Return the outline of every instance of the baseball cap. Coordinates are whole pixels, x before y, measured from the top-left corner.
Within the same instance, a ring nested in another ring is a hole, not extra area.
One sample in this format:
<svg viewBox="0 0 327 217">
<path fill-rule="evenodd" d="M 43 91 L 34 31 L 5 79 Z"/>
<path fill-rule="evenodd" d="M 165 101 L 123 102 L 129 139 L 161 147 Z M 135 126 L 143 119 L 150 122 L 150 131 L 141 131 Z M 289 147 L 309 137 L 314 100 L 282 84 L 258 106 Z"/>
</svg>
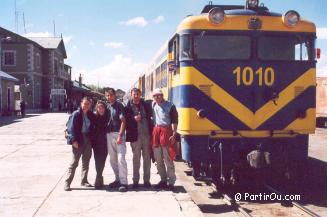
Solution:
<svg viewBox="0 0 327 217">
<path fill-rule="evenodd" d="M 154 89 L 152 94 L 153 96 L 158 95 L 163 95 L 163 93 L 161 89 L 159 88 L 155 89 Z"/>
</svg>

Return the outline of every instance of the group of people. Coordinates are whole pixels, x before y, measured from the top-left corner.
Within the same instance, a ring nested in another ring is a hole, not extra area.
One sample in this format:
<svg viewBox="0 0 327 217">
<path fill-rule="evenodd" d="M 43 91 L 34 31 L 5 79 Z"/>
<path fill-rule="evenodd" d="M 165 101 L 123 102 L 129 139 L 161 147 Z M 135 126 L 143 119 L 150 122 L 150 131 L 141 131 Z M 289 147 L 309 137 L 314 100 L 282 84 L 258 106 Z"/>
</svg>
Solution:
<svg viewBox="0 0 327 217">
<path fill-rule="evenodd" d="M 64 190 L 69 191 L 80 158 L 82 158 L 82 164 L 81 185 L 87 187 L 93 187 L 88 181 L 89 164 L 91 157 L 93 148 L 96 171 L 96 178 L 94 184 L 95 189 L 100 189 L 104 187 L 103 172 L 107 156 L 109 153 L 110 163 L 115 175 L 115 180 L 109 184 L 109 188 L 116 188 L 121 192 L 126 192 L 128 189 L 128 174 L 127 165 L 125 157 L 126 153 L 126 142 L 130 142 L 131 147 L 133 154 L 133 188 L 138 188 L 140 179 L 140 161 L 142 155 L 143 161 L 143 185 L 146 189 L 151 187 L 150 177 L 151 161 L 151 156 L 154 157 L 161 180 L 155 187 L 161 189 L 166 188 L 173 190 L 176 179 L 174 163 L 173 161 L 176 153 L 174 146 L 177 134 L 178 114 L 175 106 L 170 102 L 164 99 L 163 93 L 161 89 L 155 89 L 153 92 L 153 101 L 148 102 L 141 98 L 141 91 L 137 88 L 133 88 L 130 93 L 132 97 L 125 106 L 116 100 L 115 90 L 112 88 L 105 89 L 105 96 L 108 102 L 100 101 L 96 103 L 96 110 L 94 114 L 91 110 L 91 102 L 89 98 L 84 97 L 79 108 L 71 114 L 71 123 L 67 129 L 70 134 L 68 137 L 68 143 L 72 145 L 72 160 L 69 166 L 65 183 Z"/>
</svg>

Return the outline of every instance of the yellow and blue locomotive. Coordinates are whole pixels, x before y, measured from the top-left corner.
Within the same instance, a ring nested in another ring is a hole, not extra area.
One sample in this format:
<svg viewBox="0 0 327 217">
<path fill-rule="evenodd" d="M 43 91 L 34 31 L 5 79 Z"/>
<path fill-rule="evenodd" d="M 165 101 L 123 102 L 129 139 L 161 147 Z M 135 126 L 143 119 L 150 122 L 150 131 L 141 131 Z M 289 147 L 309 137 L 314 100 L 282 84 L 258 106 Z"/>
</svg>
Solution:
<svg viewBox="0 0 327 217">
<path fill-rule="evenodd" d="M 289 178 L 296 178 L 298 171 L 303 170 L 308 156 L 308 135 L 315 132 L 316 56 L 315 42 L 316 38 L 316 28 L 314 23 L 302 19 L 298 12 L 291 10 L 282 15 L 270 11 L 256 0 L 248 0 L 245 6 L 207 4 L 199 15 L 185 17 L 179 25 L 176 32 L 160 50 L 145 73 L 141 75 L 137 84 L 143 92 L 145 98 L 150 98 L 153 88 L 163 88 L 166 97 L 176 105 L 179 115 L 178 131 L 181 137 L 182 158 L 191 163 L 195 177 L 205 174 L 223 182 L 235 182 L 242 171 L 268 169 Z"/>
</svg>

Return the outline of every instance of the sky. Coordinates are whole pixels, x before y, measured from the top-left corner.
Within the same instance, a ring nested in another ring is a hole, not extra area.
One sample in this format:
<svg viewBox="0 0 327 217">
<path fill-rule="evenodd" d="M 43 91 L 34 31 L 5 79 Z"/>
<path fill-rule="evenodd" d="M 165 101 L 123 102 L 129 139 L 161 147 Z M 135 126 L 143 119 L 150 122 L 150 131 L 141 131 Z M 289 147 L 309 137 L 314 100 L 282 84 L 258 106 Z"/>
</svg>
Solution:
<svg viewBox="0 0 327 217">
<path fill-rule="evenodd" d="M 64 40 L 68 57 L 65 62 L 73 67 L 73 74 L 72 78 L 77 79 L 79 74 L 82 74 L 84 83 L 119 88 L 126 90 L 136 81 L 139 74 L 143 72 L 147 65 L 160 47 L 172 35 L 183 18 L 191 14 L 199 14 L 202 9 L 209 1 L 205 0 L 158 0 L 154 1 L 146 0 L 16 0 L 16 6 L 18 13 L 18 33 L 27 36 L 54 36 L 54 21 L 56 37 L 62 35 Z M 289 10 L 297 10 L 302 17 L 315 23 L 317 27 L 318 36 L 317 45 L 322 50 L 321 59 L 318 60 L 317 71 L 317 76 L 327 76 L 327 4 L 322 0 L 261 0 L 271 11 L 283 13 Z M 16 33 L 15 20 L 15 0 L 1 0 L 0 7 L 0 26 Z M 229 0 L 227 4 L 235 4 L 244 5 L 246 0 Z M 227 1 L 213 0 L 213 4 L 226 4 Z M 25 32 L 23 22 L 23 13 L 25 18 Z"/>
</svg>

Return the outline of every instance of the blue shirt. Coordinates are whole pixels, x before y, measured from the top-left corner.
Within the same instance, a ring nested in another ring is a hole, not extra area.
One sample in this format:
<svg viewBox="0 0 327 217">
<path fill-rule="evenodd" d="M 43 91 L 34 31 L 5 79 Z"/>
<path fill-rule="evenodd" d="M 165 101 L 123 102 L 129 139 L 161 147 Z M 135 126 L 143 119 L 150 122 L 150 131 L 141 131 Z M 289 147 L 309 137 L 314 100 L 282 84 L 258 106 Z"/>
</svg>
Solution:
<svg viewBox="0 0 327 217">
<path fill-rule="evenodd" d="M 156 103 L 155 103 L 153 107 L 154 115 L 153 113 L 154 121 L 155 125 L 168 125 L 172 124 L 172 122 L 170 114 L 171 109 L 173 106 L 174 105 L 170 102 L 165 100 L 160 105 Z"/>
<path fill-rule="evenodd" d="M 108 110 L 110 114 L 110 117 L 108 127 L 109 128 L 108 131 L 111 132 L 119 132 L 120 130 L 121 125 L 122 121 L 121 121 L 125 116 L 124 111 L 124 107 L 121 103 L 117 102 L 113 103 L 115 104 L 108 104 Z"/>
<path fill-rule="evenodd" d="M 83 122 L 82 129 L 82 133 L 89 133 L 90 131 L 90 125 L 91 123 L 88 117 L 86 116 L 88 115 L 83 114 Z"/>
</svg>

